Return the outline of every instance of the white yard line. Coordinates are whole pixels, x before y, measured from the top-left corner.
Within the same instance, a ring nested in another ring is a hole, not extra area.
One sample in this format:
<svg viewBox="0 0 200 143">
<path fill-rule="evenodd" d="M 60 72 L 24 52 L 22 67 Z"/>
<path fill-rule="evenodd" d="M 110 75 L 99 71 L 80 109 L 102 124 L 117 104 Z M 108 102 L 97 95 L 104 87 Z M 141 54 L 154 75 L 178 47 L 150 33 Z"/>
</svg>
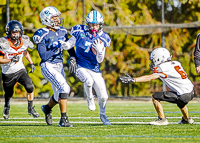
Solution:
<svg viewBox="0 0 200 143">
<path fill-rule="evenodd" d="M 0 121 L 0 123 L 47 123 L 44 121 Z M 149 122 L 111 122 L 111 124 L 149 124 Z M 69 123 L 84 124 L 102 124 L 102 122 L 87 122 L 79 121 L 77 122 L 71 122 Z M 179 124 L 176 122 L 169 122 L 169 124 Z M 200 124 L 200 122 L 194 122 L 194 124 Z M 56 124 L 57 123 L 59 122 L 52 122 Z"/>
<path fill-rule="evenodd" d="M 155 119 L 158 117 L 107 117 L 110 119 Z M 71 119 L 98 119 L 101 117 L 72 117 L 68 116 L 70 120 Z M 17 119 L 22 120 L 34 119 L 35 120 L 40 119 L 44 119 L 44 117 L 35 118 L 31 117 L 27 118 L 9 118 L 9 120 L 14 119 L 15 120 L 19 120 Z M 180 119 L 183 117 L 179 116 L 181 117 L 166 117 L 169 119 Z M 60 119 L 60 117 L 51 117 L 54 119 Z M 200 119 L 200 117 L 191 117 L 194 119 Z M 0 120 L 4 120 L 4 118 L 0 118 Z"/>
</svg>

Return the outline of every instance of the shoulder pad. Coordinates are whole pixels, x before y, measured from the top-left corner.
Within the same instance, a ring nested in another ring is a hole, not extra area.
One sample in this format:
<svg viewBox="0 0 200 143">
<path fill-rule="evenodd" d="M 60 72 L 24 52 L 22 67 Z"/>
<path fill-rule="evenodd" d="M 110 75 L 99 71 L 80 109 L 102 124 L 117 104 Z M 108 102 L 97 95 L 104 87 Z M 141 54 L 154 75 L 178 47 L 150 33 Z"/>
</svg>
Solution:
<svg viewBox="0 0 200 143">
<path fill-rule="evenodd" d="M 70 35 L 71 34 L 72 36 L 73 33 L 86 30 L 86 26 L 84 25 L 75 25 L 77 26 L 72 27 Z"/>
<path fill-rule="evenodd" d="M 7 37 L 4 37 L 0 38 L 0 50 L 2 51 L 6 49 L 10 48 L 10 46 L 7 39 L 5 38 Z"/>
<path fill-rule="evenodd" d="M 32 43 L 27 35 L 22 35 L 22 39 L 25 47 L 29 47 L 30 49 L 34 49 L 34 47 L 33 43 Z"/>
<path fill-rule="evenodd" d="M 104 31 L 100 38 L 104 43 L 105 48 L 106 47 L 109 47 L 111 42 L 111 40 L 110 36 L 106 33 Z"/>
<path fill-rule="evenodd" d="M 68 32 L 67 31 L 67 29 L 63 27 L 60 27 L 60 30 Z"/>
<path fill-rule="evenodd" d="M 42 41 L 43 37 L 49 33 L 49 30 L 46 28 L 42 28 L 38 30 L 34 33 L 33 40 L 35 44 L 38 44 Z"/>
</svg>

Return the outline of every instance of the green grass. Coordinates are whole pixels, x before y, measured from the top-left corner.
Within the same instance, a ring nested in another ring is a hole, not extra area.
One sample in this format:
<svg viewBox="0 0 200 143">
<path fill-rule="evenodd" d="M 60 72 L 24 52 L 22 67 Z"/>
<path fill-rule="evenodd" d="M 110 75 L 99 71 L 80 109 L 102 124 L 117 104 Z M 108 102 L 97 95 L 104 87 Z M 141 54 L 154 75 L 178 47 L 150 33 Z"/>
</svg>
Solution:
<svg viewBox="0 0 200 143">
<path fill-rule="evenodd" d="M 35 109 L 40 113 L 40 119 L 35 119 L 27 114 L 27 103 L 21 104 L 11 104 L 10 114 L 10 118 L 6 123 L 2 116 L 0 119 L 0 142 L 8 143 L 27 142 L 32 143 L 39 142 L 43 143 L 78 142 L 119 142 L 123 143 L 130 142 L 136 142 L 145 143 L 149 142 L 156 143 L 167 143 L 165 142 L 175 143 L 200 142 L 200 124 L 187 125 L 183 125 L 175 124 L 180 120 L 182 115 L 178 108 L 175 104 L 162 103 L 165 113 L 165 117 L 180 117 L 180 118 L 168 118 L 168 121 L 174 124 L 170 124 L 167 126 L 154 126 L 146 124 L 138 124 L 141 122 L 149 122 L 156 119 L 157 114 L 152 103 L 136 103 L 132 102 L 124 103 L 113 103 L 110 100 L 107 105 L 107 117 L 152 117 L 150 118 L 110 118 L 110 122 L 118 122 L 113 124 L 109 126 L 103 126 L 99 118 L 73 118 L 76 117 L 99 117 L 99 112 L 97 103 L 97 110 L 93 112 L 88 110 L 86 102 L 82 103 L 76 103 L 68 102 L 68 114 L 70 122 L 75 122 L 73 128 L 66 128 L 58 127 L 59 118 L 60 116 L 59 107 L 57 106 L 53 109 L 52 116 L 57 118 L 53 118 L 53 125 L 48 127 L 44 121 L 44 115 L 39 107 L 43 104 L 35 104 Z M 193 117 L 196 123 L 200 123 L 200 103 L 189 103 L 188 105 L 190 118 Z M 37 123 L 29 123 L 25 122 L 21 123 L 20 122 L 16 123 L 12 121 L 37 121 Z M 3 110 L 3 104 L 0 104 L 0 112 L 4 111 Z M 128 123 L 124 124 L 123 122 L 139 122 L 134 124 Z M 96 123 L 76 123 L 78 122 L 98 122 Z"/>
</svg>

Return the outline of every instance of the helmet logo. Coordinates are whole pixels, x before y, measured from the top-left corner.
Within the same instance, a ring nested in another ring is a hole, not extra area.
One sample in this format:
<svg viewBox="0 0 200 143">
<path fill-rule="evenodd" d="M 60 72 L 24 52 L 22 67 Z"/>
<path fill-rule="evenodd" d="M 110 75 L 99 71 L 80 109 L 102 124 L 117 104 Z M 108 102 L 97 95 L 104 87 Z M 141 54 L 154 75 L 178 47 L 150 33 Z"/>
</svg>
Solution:
<svg viewBox="0 0 200 143">
<path fill-rule="evenodd" d="M 47 16 L 49 16 L 50 12 L 48 10 L 43 13 Z"/>
</svg>

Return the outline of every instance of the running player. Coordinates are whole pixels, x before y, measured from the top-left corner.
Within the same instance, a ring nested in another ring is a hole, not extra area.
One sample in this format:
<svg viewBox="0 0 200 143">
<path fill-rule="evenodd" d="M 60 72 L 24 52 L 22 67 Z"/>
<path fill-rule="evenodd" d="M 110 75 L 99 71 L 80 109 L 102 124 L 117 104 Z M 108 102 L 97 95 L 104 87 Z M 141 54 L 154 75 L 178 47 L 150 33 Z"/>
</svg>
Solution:
<svg viewBox="0 0 200 143">
<path fill-rule="evenodd" d="M 42 75 L 51 83 L 54 94 L 50 99 L 48 103 L 48 104 L 41 106 L 41 108 L 45 115 L 45 120 L 47 124 L 48 125 L 52 125 L 52 115 L 51 117 L 52 108 L 58 103 L 60 107 L 61 115 L 60 121 L 59 124 L 60 127 L 72 127 L 74 126 L 70 123 L 66 114 L 67 110 L 67 101 L 70 90 L 70 88 L 66 81 L 63 66 L 63 58 L 62 53 L 63 49 L 60 43 L 62 40 L 63 42 L 68 40 L 68 36 L 67 31 L 64 27 L 59 26 L 63 20 L 63 19 L 58 17 L 61 15 L 61 12 L 56 9 L 56 8 L 51 6 L 44 8 L 40 13 L 40 18 L 42 22 L 43 25 L 47 26 L 36 31 L 33 37 L 34 42 L 37 46 L 38 51 L 41 59 L 41 63 L 40 63 Z M 75 54 L 73 49 L 71 49 L 71 52 L 69 49 L 69 54 Z"/>
<path fill-rule="evenodd" d="M 171 61 L 171 57 L 169 51 L 165 48 L 158 48 L 153 50 L 150 56 L 151 63 L 150 66 L 153 70 L 153 74 L 134 78 L 131 78 L 129 75 L 120 77 L 120 79 L 123 83 L 136 82 L 146 82 L 159 78 L 173 91 L 155 92 L 152 96 L 152 100 L 155 108 L 158 114 L 158 119 L 152 122 L 149 123 L 152 125 L 168 125 L 168 121 L 164 115 L 163 108 L 160 102 L 160 101 L 164 101 L 177 104 L 177 105 L 180 109 L 183 115 L 182 120 L 178 122 L 180 123 L 178 124 L 193 124 L 194 120 L 188 116 L 188 109 L 186 105 L 187 103 L 193 99 L 194 95 L 194 91 L 193 87 L 194 87 L 190 80 L 188 78 L 186 73 L 181 65 L 181 63 L 177 61 Z"/>
<path fill-rule="evenodd" d="M 21 24 L 17 21 L 15 20 L 11 20 L 13 21 L 8 22 L 6 26 L 6 34 L 7 36 L 0 38 L 0 62 L 2 70 L 3 87 L 5 92 L 4 98 L 5 98 L 4 110 L 3 111 L 3 116 L 6 121 L 9 117 L 10 103 L 10 98 L 13 96 L 14 90 L 13 91 L 14 86 L 17 82 L 23 85 L 25 88 L 27 92 L 28 108 L 28 114 L 33 116 L 34 117 L 39 117 L 39 115 L 35 110 L 33 106 L 34 93 L 34 89 L 32 81 L 28 75 L 24 65 L 22 61 L 24 55 L 30 64 L 31 68 L 31 73 L 34 72 L 35 68 L 29 53 L 27 50 L 28 47 L 32 49 L 35 48 L 33 44 L 30 40 L 28 36 L 24 35 L 23 34 L 23 28 Z"/>
<path fill-rule="evenodd" d="M 101 63 L 104 59 L 106 48 L 110 46 L 111 39 L 110 39 L 109 35 L 102 30 L 103 28 L 103 24 L 104 22 L 103 17 L 98 11 L 94 10 L 87 15 L 86 20 L 87 25 L 77 25 L 73 27 L 72 26 L 71 33 L 72 37 L 66 42 L 62 42 L 61 44 L 63 45 L 64 49 L 69 49 L 75 46 L 76 46 L 76 57 L 71 57 L 70 61 L 71 65 L 70 67 L 71 71 L 71 72 L 75 72 L 76 76 L 83 82 L 84 86 L 84 90 L 87 96 L 88 106 L 89 110 L 93 110 L 92 111 L 96 110 L 96 108 L 94 100 L 94 96 L 92 92 L 92 88 L 94 88 L 98 98 L 98 100 L 100 111 L 100 118 L 104 125 L 109 125 L 111 124 L 106 115 L 106 105 L 108 97 L 105 82 L 102 76 L 101 72 L 99 68 L 99 63 Z"/>
</svg>

